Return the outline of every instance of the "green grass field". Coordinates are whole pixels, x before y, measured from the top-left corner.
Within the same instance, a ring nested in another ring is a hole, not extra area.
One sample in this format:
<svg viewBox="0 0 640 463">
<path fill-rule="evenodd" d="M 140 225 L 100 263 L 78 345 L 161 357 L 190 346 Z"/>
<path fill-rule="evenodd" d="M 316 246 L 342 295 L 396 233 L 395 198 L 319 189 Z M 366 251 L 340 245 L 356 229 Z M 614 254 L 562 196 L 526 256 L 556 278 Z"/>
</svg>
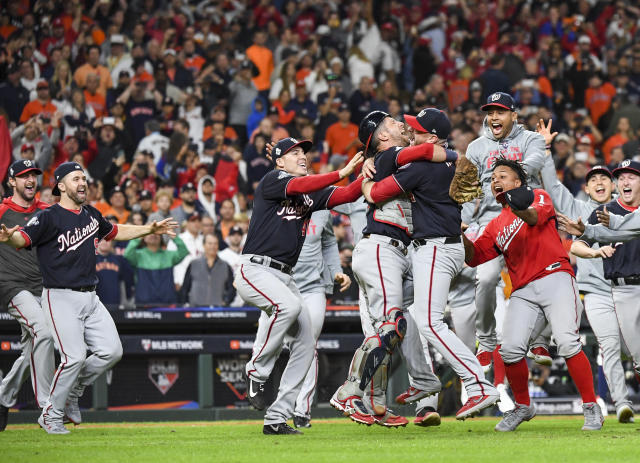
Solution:
<svg viewBox="0 0 640 463">
<path fill-rule="evenodd" d="M 10 425 L 0 436 L 0 461 L 9 463 L 46 462 L 120 463 L 127 462 L 196 462 L 205 461 L 228 462 L 380 462 L 511 462 L 515 463 L 552 461 L 561 463 L 584 462 L 637 462 L 640 439 L 640 424 L 620 425 L 613 416 L 608 418 L 601 432 L 581 432 L 582 417 L 571 417 L 538 417 L 529 423 L 524 423 L 516 432 L 504 434 L 492 431 L 498 418 L 477 418 L 458 423 L 453 419 L 445 419 L 440 427 L 420 428 L 410 424 L 406 428 L 388 429 L 379 426 L 365 427 L 341 418 L 313 421 L 313 428 L 304 431 L 304 436 L 263 436 L 262 423 L 253 421 L 107 424 L 85 424 L 74 428 L 69 436 L 50 436 L 34 425 Z"/>
</svg>

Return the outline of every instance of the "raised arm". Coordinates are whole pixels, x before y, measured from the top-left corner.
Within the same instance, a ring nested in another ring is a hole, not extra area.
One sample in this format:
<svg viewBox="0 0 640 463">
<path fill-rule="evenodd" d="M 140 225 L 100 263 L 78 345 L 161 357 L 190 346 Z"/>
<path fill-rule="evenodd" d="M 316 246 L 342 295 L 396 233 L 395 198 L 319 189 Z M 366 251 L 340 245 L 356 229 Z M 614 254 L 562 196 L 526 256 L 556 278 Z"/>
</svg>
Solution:
<svg viewBox="0 0 640 463">
<path fill-rule="evenodd" d="M 144 225 L 120 224 L 117 226 L 118 230 L 114 240 L 119 241 L 126 241 L 142 237 L 147 235 L 154 234 L 161 235 L 166 234 L 172 237 L 176 237 L 174 230 L 178 227 L 178 223 L 172 218 L 168 218 L 158 222 L 154 222 L 150 224 Z"/>
<path fill-rule="evenodd" d="M 551 156 L 547 156 L 543 167 L 540 173 L 544 189 L 550 196 L 557 211 L 572 218 L 576 218 L 581 215 L 586 215 L 589 207 L 586 203 L 575 198 L 567 188 L 561 183 L 557 177 L 554 163 Z M 582 211 L 579 209 L 586 209 Z"/>
</svg>

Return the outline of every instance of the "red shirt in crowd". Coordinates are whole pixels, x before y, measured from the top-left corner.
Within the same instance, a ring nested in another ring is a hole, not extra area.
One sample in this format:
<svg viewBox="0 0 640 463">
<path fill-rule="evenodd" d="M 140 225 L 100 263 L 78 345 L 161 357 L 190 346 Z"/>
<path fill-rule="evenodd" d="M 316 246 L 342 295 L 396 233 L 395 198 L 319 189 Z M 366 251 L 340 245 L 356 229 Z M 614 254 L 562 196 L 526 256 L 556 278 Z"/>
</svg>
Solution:
<svg viewBox="0 0 640 463">
<path fill-rule="evenodd" d="M 473 242 L 475 251 L 474 258 L 469 264 L 472 268 L 503 254 L 513 286 L 514 291 L 533 281 L 553 273 L 563 271 L 575 276 L 573 269 L 556 227 L 556 217 L 551 198 L 546 191 L 539 189 L 534 189 L 535 198 L 531 207 L 535 208 L 538 214 L 537 223 L 533 226 L 528 225 L 513 213 L 509 207 L 504 207 L 499 215 L 490 222 L 478 239 Z"/>
</svg>

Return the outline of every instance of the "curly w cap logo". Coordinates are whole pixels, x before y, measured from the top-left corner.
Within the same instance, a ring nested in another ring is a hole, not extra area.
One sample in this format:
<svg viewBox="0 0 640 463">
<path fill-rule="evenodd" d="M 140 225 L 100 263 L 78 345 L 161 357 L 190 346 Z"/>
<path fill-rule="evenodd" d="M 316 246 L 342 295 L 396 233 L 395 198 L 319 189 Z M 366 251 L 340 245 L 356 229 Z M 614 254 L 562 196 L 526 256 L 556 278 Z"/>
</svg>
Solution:
<svg viewBox="0 0 640 463">
<path fill-rule="evenodd" d="M 620 165 L 622 167 L 628 167 L 630 164 L 631 160 L 627 160 L 623 161 Z"/>
<path fill-rule="evenodd" d="M 275 151 L 275 155 L 278 156 L 280 155 L 281 151 L 281 149 L 280 148 L 276 148 Z"/>
<path fill-rule="evenodd" d="M 491 101 L 496 101 L 500 99 L 501 95 L 499 93 L 495 93 L 491 95 Z"/>
<path fill-rule="evenodd" d="M 425 115 L 426 113 L 426 109 L 422 109 L 424 110 L 421 110 L 417 116 L 417 117 L 421 117 Z"/>
</svg>

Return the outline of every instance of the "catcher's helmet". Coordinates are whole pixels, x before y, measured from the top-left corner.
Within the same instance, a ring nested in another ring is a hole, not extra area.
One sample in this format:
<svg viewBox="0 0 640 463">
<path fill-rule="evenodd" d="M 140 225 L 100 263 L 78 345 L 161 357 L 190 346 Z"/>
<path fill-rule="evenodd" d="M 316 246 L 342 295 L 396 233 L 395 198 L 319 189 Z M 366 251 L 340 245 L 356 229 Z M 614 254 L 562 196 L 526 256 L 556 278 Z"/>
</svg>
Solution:
<svg viewBox="0 0 640 463">
<path fill-rule="evenodd" d="M 359 140 L 365 145 L 363 154 L 366 158 L 367 152 L 371 143 L 373 134 L 383 121 L 386 118 L 391 116 L 387 112 L 375 110 L 371 112 L 364 117 L 360 124 L 358 134 Z"/>
</svg>

